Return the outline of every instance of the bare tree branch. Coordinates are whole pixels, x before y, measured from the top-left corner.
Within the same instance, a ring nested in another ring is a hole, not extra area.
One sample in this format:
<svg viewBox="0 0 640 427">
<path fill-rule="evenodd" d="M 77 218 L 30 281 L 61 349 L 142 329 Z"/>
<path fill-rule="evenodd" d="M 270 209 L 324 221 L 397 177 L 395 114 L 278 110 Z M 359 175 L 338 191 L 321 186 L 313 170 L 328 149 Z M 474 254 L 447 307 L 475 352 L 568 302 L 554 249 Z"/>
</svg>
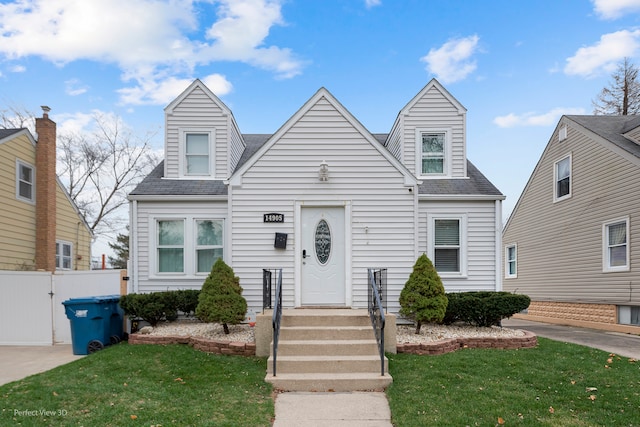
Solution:
<svg viewBox="0 0 640 427">
<path fill-rule="evenodd" d="M 603 88 L 596 99 L 591 102 L 594 108 L 593 113 L 597 115 L 634 115 L 640 113 L 640 81 L 638 80 L 639 70 L 626 56 L 623 61 L 618 64 L 618 68 L 612 75 L 612 80 L 608 87 Z"/>
</svg>

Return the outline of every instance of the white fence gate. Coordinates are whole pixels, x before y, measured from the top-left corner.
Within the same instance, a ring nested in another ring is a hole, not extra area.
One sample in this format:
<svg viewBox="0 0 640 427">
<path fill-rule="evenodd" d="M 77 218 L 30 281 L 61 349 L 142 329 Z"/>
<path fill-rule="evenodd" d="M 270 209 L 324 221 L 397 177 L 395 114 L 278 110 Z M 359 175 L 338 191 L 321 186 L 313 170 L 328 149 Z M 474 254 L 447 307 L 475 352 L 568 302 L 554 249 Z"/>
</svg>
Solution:
<svg viewBox="0 0 640 427">
<path fill-rule="evenodd" d="M 91 271 L 60 271 L 53 274 L 49 272 L 26 272 L 0 271 L 0 345 L 51 345 L 55 343 L 71 343 L 71 334 L 70 323 L 65 313 L 63 301 L 73 298 L 120 294 L 122 274 L 120 270 L 95 270 Z"/>
</svg>

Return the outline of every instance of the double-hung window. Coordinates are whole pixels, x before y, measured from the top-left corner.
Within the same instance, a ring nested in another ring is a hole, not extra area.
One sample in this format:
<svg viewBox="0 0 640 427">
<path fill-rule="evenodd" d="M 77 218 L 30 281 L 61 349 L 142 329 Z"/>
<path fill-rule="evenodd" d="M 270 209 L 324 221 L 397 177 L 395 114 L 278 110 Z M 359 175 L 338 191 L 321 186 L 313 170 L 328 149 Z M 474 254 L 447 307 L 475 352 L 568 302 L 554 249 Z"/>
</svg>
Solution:
<svg viewBox="0 0 640 427">
<path fill-rule="evenodd" d="M 34 187 L 35 181 L 35 168 L 32 166 L 18 160 L 16 163 L 16 197 L 21 200 L 29 202 L 35 202 L 35 191 Z"/>
<path fill-rule="evenodd" d="M 603 224 L 603 272 L 629 271 L 629 218 L 623 218 Z"/>
<path fill-rule="evenodd" d="M 554 163 L 554 201 L 559 201 L 571 197 L 571 154 Z"/>
<path fill-rule="evenodd" d="M 461 248 L 460 219 L 434 219 L 434 263 L 435 267 L 438 272 L 454 272 L 459 273 L 461 270 Z"/>
<path fill-rule="evenodd" d="M 213 265 L 219 258 L 223 258 L 223 240 L 224 236 L 223 229 L 223 220 L 196 220 L 196 248 L 195 246 L 196 255 L 197 273 L 209 273 Z"/>
<path fill-rule="evenodd" d="M 517 277 L 517 249 L 516 245 L 508 245 L 505 250 L 505 277 L 509 278 L 513 278 Z"/>
<path fill-rule="evenodd" d="M 422 132 L 420 135 L 421 171 L 421 175 L 441 175 L 446 174 L 446 164 L 447 134 L 444 132 Z"/>
<path fill-rule="evenodd" d="M 72 270 L 72 244 L 68 242 L 56 241 L 56 270 Z"/>
<path fill-rule="evenodd" d="M 156 273 L 162 276 L 178 275 L 183 276 L 196 276 L 210 273 L 212 266 L 218 258 L 224 258 L 224 219 L 213 219 L 197 218 L 193 216 L 186 216 L 182 218 L 155 218 L 156 235 L 155 240 Z"/>
<path fill-rule="evenodd" d="M 157 223 L 157 269 L 158 273 L 184 273 L 184 249 L 185 243 L 184 239 L 185 235 L 184 228 L 185 224 L 185 220 L 159 220 Z"/>
<path fill-rule="evenodd" d="M 201 176 L 210 174 L 210 148 L 209 133 L 195 133 L 187 132 L 185 135 L 185 175 L 194 175 Z"/>
</svg>

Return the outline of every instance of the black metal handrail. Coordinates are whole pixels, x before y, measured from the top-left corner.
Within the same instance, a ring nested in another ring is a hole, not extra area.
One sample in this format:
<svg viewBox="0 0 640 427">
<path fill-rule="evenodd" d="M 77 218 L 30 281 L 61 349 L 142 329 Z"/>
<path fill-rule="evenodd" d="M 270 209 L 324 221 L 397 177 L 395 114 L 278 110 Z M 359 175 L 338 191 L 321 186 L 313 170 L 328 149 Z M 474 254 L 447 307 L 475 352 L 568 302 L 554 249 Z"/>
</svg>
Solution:
<svg viewBox="0 0 640 427">
<path fill-rule="evenodd" d="M 282 269 L 280 269 L 275 271 L 277 276 L 276 292 L 274 300 L 274 306 L 272 319 L 273 333 L 273 376 L 276 376 L 276 367 L 278 347 L 279 336 L 281 320 L 282 316 Z"/>
<path fill-rule="evenodd" d="M 376 273 L 381 273 L 383 269 L 374 270 L 370 268 L 368 271 L 368 309 L 372 325 L 378 346 L 381 362 L 381 374 L 383 377 L 385 373 L 384 364 L 384 337 L 385 319 L 384 308 L 383 308 L 379 293 L 380 283 L 375 281 L 381 277 L 381 275 Z M 386 279 L 386 268 L 384 275 Z"/>
</svg>

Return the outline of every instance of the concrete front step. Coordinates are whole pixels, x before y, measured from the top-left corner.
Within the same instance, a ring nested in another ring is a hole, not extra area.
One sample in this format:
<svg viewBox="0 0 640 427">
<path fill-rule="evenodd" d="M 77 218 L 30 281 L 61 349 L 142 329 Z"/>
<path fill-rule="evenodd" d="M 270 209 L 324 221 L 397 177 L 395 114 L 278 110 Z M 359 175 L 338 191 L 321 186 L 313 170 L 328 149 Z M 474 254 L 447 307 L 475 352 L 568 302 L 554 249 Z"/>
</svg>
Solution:
<svg viewBox="0 0 640 427">
<path fill-rule="evenodd" d="M 281 341 L 286 340 L 363 340 L 375 338 L 372 327 L 370 326 L 301 326 L 281 327 L 279 336 Z"/>
<path fill-rule="evenodd" d="M 278 346 L 278 356 L 344 356 L 367 355 L 374 355 L 378 354 L 378 347 L 375 340 L 280 340 Z M 274 353 L 272 348 L 271 354 Z"/>
<path fill-rule="evenodd" d="M 371 327 L 368 310 L 364 309 L 289 309 L 283 310 L 281 323 L 281 327 L 310 326 L 366 326 Z"/>
<path fill-rule="evenodd" d="M 371 373 L 380 372 L 381 364 L 380 357 L 376 355 L 348 356 L 284 356 L 278 355 L 277 362 L 277 375 L 291 373 L 347 373 L 366 372 Z M 273 358 L 269 357 L 267 365 L 267 374 L 273 374 Z M 388 372 L 388 360 L 385 356 L 384 362 L 385 372 Z"/>
<path fill-rule="evenodd" d="M 285 373 L 274 376 L 268 373 L 265 380 L 273 385 L 277 389 L 285 391 L 333 392 L 361 391 L 384 390 L 393 380 L 389 374 L 381 375 L 379 371 L 376 373 L 319 373 L 289 374 Z"/>
</svg>

